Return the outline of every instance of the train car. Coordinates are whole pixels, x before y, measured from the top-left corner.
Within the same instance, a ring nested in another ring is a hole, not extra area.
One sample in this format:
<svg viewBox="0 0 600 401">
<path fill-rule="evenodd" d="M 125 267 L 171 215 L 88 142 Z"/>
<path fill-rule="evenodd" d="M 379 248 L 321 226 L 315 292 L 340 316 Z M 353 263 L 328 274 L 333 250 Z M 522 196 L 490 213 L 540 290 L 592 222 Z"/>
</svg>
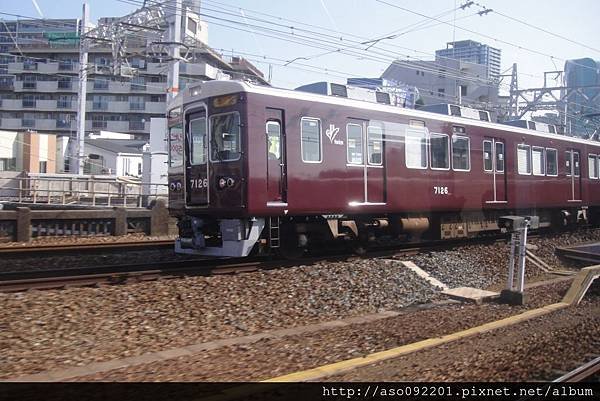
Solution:
<svg viewBox="0 0 600 401">
<path fill-rule="evenodd" d="M 597 223 L 600 218 L 600 143 L 484 121 L 344 98 L 254 85 L 236 81 L 211 81 L 187 88 L 169 111 L 169 209 L 179 222 L 179 237 L 176 242 L 176 252 L 204 255 L 244 257 L 253 252 L 279 252 L 285 255 L 297 255 L 312 247 L 337 242 L 363 247 L 384 238 L 402 241 L 416 241 L 423 237 L 447 239 L 478 236 L 498 231 L 497 218 L 507 214 L 539 215 L 541 226 L 563 226 L 585 221 Z"/>
</svg>

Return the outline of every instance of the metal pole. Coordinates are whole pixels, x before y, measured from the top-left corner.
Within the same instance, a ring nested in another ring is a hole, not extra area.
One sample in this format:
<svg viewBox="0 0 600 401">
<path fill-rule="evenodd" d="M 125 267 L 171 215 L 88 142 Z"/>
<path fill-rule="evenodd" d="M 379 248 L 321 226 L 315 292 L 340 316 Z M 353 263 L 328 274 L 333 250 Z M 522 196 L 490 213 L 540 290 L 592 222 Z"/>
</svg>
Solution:
<svg viewBox="0 0 600 401">
<path fill-rule="evenodd" d="M 519 257 L 518 288 L 517 287 L 518 292 L 523 293 L 524 289 L 525 275 L 526 251 L 527 234 L 528 228 L 528 224 L 522 229 L 520 241 Z"/>
<path fill-rule="evenodd" d="M 169 51 L 171 59 L 169 63 L 168 75 L 167 79 L 168 85 L 168 96 L 167 101 L 168 101 L 176 97 L 179 91 L 179 70 L 181 54 L 180 53 L 181 34 L 182 14 L 182 0 L 173 0 L 174 3 L 173 14 L 166 18 L 169 22 L 169 34 L 171 43 Z"/>
<path fill-rule="evenodd" d="M 86 114 L 87 75 L 88 61 L 88 41 L 85 37 L 88 30 L 89 22 L 89 11 L 88 4 L 84 2 L 82 14 L 82 23 L 80 35 L 79 74 L 78 97 L 77 128 L 77 140 L 75 162 L 75 169 L 77 174 L 82 175 L 84 170 L 84 165 L 85 151 L 84 146 Z"/>
</svg>

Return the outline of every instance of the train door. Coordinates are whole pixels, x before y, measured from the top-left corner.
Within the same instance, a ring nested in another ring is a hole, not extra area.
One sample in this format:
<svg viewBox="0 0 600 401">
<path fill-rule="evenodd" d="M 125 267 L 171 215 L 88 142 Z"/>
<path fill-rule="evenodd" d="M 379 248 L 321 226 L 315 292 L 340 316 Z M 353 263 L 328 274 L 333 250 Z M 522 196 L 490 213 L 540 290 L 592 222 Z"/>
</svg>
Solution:
<svg viewBox="0 0 600 401">
<path fill-rule="evenodd" d="M 581 201 L 581 176 L 580 159 L 580 155 L 579 151 L 572 149 L 565 152 L 566 168 L 567 177 L 570 177 L 570 190 L 571 188 L 569 201 L 574 201 L 576 202 Z"/>
<path fill-rule="evenodd" d="M 384 153 L 383 128 L 373 125 L 367 125 L 366 146 L 367 153 L 366 162 L 366 173 L 365 177 L 366 181 L 366 201 L 369 203 L 385 203 L 385 164 L 383 159 Z"/>
<path fill-rule="evenodd" d="M 490 177 L 491 191 L 486 191 L 487 196 L 486 203 L 505 203 L 507 200 L 507 187 L 505 169 L 505 144 L 503 140 L 496 138 L 486 138 L 483 142 L 483 158 L 484 172 Z"/>
<path fill-rule="evenodd" d="M 186 140 L 187 144 L 186 149 L 187 154 L 186 167 L 186 196 L 187 204 L 197 206 L 203 206 L 208 205 L 210 197 L 209 190 L 208 167 L 207 125 L 206 110 L 188 114 L 186 121 Z"/>
<path fill-rule="evenodd" d="M 276 109 L 267 109 L 266 136 L 267 177 L 267 202 L 279 203 L 283 203 L 287 202 L 287 198 L 285 150 L 285 133 L 283 125 L 283 111 Z"/>
<path fill-rule="evenodd" d="M 383 148 L 384 144 L 383 139 L 383 130 L 380 126 L 370 125 L 365 121 L 351 119 L 346 127 L 347 133 L 347 166 L 352 168 L 350 172 L 349 182 L 360 183 L 360 191 L 353 183 L 353 189 L 350 193 L 358 198 L 352 202 L 356 204 L 378 204 L 385 203 L 385 172 L 383 156 L 384 155 Z"/>
</svg>

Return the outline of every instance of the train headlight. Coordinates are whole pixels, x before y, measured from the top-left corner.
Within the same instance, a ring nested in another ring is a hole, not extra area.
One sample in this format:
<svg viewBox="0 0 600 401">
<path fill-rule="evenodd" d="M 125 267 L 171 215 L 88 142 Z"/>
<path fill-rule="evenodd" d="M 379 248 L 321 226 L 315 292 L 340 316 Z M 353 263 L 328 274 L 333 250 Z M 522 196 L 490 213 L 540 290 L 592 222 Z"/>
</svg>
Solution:
<svg viewBox="0 0 600 401">
<path fill-rule="evenodd" d="M 221 189 L 225 188 L 227 184 L 227 180 L 224 178 L 220 178 L 218 182 L 218 185 L 220 189 Z"/>
<path fill-rule="evenodd" d="M 233 187 L 235 185 L 235 181 L 234 179 L 230 177 L 231 178 L 227 178 L 227 186 L 229 187 Z"/>
</svg>

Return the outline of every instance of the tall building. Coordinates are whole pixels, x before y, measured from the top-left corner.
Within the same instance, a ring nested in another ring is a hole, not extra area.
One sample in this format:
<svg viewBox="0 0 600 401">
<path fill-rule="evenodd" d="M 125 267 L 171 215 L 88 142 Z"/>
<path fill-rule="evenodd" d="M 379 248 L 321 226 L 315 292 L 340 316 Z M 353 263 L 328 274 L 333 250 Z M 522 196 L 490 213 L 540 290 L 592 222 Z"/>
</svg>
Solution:
<svg viewBox="0 0 600 401">
<path fill-rule="evenodd" d="M 500 75 L 501 65 L 501 50 L 472 40 L 464 40 L 462 41 L 448 42 L 446 49 L 437 50 L 435 53 L 436 57 L 436 61 L 440 61 L 444 59 L 455 59 L 481 65 L 485 65 L 487 74 L 486 78 L 496 78 Z"/>
<path fill-rule="evenodd" d="M 81 29 L 81 21 L 77 19 L 26 20 L 6 21 L 0 25 L 0 130 L 20 132 L 29 131 L 59 135 L 75 137 L 79 64 L 79 33 Z M 166 105 L 168 58 L 166 54 L 158 54 L 152 44 L 152 38 L 132 34 L 127 39 L 128 62 L 132 68 L 127 73 L 116 76 L 112 74 L 112 47 L 91 47 L 89 55 L 85 133 L 103 130 L 130 134 L 134 139 L 148 139 L 151 117 L 165 117 Z M 266 83 L 262 73 L 248 61 L 240 57 L 225 58 L 206 45 L 208 39 L 207 24 L 187 8 L 185 18 L 182 18 L 182 30 L 197 40 L 197 46 L 187 52 L 190 62 L 180 63 L 180 89 L 185 88 L 188 83 L 206 80 L 248 77 L 259 82 Z M 98 24 L 110 22 L 112 18 L 99 19 Z"/>
<path fill-rule="evenodd" d="M 443 59 L 436 61 L 412 61 L 396 60 L 383 72 L 382 78 L 388 80 L 416 87 L 422 102 L 426 105 L 441 103 L 460 103 L 480 108 L 489 108 L 497 102 L 498 92 L 498 86 L 496 82 L 487 78 L 486 66 L 453 59 Z"/>
<path fill-rule="evenodd" d="M 581 58 L 583 59 L 568 60 L 565 62 L 564 73 L 565 86 L 567 87 L 568 92 L 561 95 L 566 97 L 564 110 L 567 110 L 562 120 L 566 122 L 566 128 L 567 132 L 575 134 L 582 133 L 592 134 L 587 129 L 594 129 L 599 125 L 600 117 L 600 61 L 596 61 L 590 58 Z M 576 90 L 568 90 L 572 88 L 579 88 Z M 588 122 L 593 122 L 593 124 L 588 124 Z"/>
</svg>

